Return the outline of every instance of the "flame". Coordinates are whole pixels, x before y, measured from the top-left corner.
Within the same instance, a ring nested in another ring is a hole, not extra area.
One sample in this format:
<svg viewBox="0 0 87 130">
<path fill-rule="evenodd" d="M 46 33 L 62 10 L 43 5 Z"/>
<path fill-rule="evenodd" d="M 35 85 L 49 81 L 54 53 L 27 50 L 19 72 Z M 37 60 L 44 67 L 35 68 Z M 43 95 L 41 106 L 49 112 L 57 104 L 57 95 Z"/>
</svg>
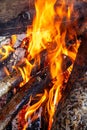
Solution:
<svg viewBox="0 0 87 130">
<path fill-rule="evenodd" d="M 28 50 L 29 51 L 31 56 L 33 57 L 37 54 L 44 49 L 47 49 L 48 53 L 48 59 L 50 66 L 50 70 L 53 81 L 53 85 L 54 84 L 52 88 L 49 92 L 49 99 L 47 104 L 47 108 L 49 115 L 49 125 L 48 129 L 50 130 L 51 128 L 51 127 L 56 106 L 60 100 L 62 96 L 60 91 L 62 86 L 63 81 L 62 68 L 61 66 L 63 61 L 62 56 L 62 54 L 64 54 L 68 56 L 74 61 L 76 57 L 77 51 L 79 46 L 79 42 L 77 40 L 74 46 L 73 44 L 73 51 L 66 48 L 65 38 L 66 36 L 66 30 L 63 30 L 65 31 L 61 33 L 61 27 L 63 20 L 63 19 L 65 16 L 67 20 L 70 20 L 72 9 L 73 11 L 73 5 L 72 5 L 69 7 L 67 13 L 65 10 L 65 1 L 62 2 L 61 6 L 54 8 L 54 6 L 56 2 L 56 0 L 51 0 L 53 1 L 48 0 L 44 1 L 45 0 L 39 1 L 41 0 L 37 0 L 35 4 L 36 12 L 36 16 L 33 23 L 32 39 Z M 70 70 L 68 67 L 68 71 Z M 58 17 L 57 19 L 55 18 Z M 50 53 L 51 52 L 53 53 Z M 29 110 L 28 111 L 29 113 Z"/>
<path fill-rule="evenodd" d="M 17 37 L 16 35 L 12 35 L 11 38 L 11 43 L 8 44 L 10 45 L 2 45 L 2 47 L 0 49 L 0 54 L 1 56 L 0 61 L 2 61 L 8 57 L 10 53 L 15 51 L 13 47 L 14 44 L 16 43 Z"/>
<path fill-rule="evenodd" d="M 26 110 L 25 118 L 26 122 L 34 113 L 36 111 L 40 108 L 44 101 L 45 102 L 47 100 L 46 104 L 46 108 L 48 112 L 49 116 L 49 123 L 48 130 L 50 130 L 52 125 L 54 113 L 55 113 L 56 106 L 57 106 L 62 96 L 63 96 L 61 92 L 61 88 L 63 88 L 64 77 L 64 73 L 66 74 L 67 71 L 68 75 L 67 73 L 66 83 L 68 80 L 68 78 L 72 70 L 73 66 L 80 43 L 78 40 L 77 40 L 75 31 L 72 31 L 72 29 L 69 30 L 69 36 L 70 40 L 72 40 L 74 35 L 76 40 L 74 44 L 72 44 L 70 48 L 66 47 L 66 37 L 68 28 L 66 23 L 70 24 L 70 20 L 73 8 L 73 4 L 69 5 L 67 9 L 66 6 L 65 0 L 62 0 L 62 3 L 58 5 L 56 0 L 36 0 L 35 3 L 36 15 L 34 19 L 32 27 L 28 27 L 26 36 L 29 37 L 29 42 L 26 46 L 26 38 L 23 40 L 22 45 L 21 47 L 25 47 L 26 49 L 26 55 L 24 59 L 23 58 L 25 65 L 22 67 L 15 68 L 19 70 L 23 78 L 23 82 L 21 82 L 20 86 L 22 86 L 27 82 L 28 82 L 31 77 L 31 71 L 37 64 L 39 67 L 41 58 L 40 57 L 40 52 L 41 52 L 45 49 L 47 52 L 47 62 L 49 66 L 51 77 L 53 85 L 51 89 L 50 89 L 48 93 L 47 93 L 46 89 L 43 95 L 39 95 L 41 96 L 41 98 L 38 102 L 33 105 L 29 106 Z M 62 67 L 63 59 L 62 54 L 63 54 L 69 57 L 72 61 L 72 65 L 68 67 L 66 72 L 63 72 Z M 11 47 L 12 46 L 3 46 L 4 51 L 5 49 L 5 54 L 1 48 L 0 53 L 2 55 L 2 59 L 5 59 L 8 55 L 9 52 L 14 51 Z M 12 40 L 13 44 L 12 44 L 13 46 L 16 40 L 16 35 L 12 36 Z M 28 123 L 26 123 L 24 127 L 24 130 L 25 130 L 28 125 Z M 33 120 L 37 118 L 37 115 L 36 115 L 30 120 Z M 33 58 L 35 62 L 31 63 L 31 61 Z"/>
<path fill-rule="evenodd" d="M 30 75 L 32 68 L 33 67 L 27 59 L 25 59 L 25 66 L 23 68 L 19 67 L 18 68 L 22 76 L 23 80 L 24 81 L 20 83 L 20 88 L 22 86 L 29 81 L 30 77 Z"/>
<path fill-rule="evenodd" d="M 50 89 L 47 97 L 49 97 L 47 103 L 47 109 L 49 116 L 49 123 L 48 130 L 50 130 L 52 125 L 54 113 L 55 113 L 56 106 L 57 106 L 62 96 L 61 91 L 61 89 L 63 86 L 64 77 L 62 69 L 62 65 L 63 61 L 62 54 L 64 54 L 69 57 L 73 61 L 71 62 L 74 63 L 78 50 L 80 43 L 78 40 L 72 45 L 72 49 L 66 47 L 66 43 L 65 41 L 67 33 L 67 27 L 63 24 L 64 20 L 64 19 L 69 22 L 70 22 L 71 15 L 73 8 L 73 4 L 71 4 L 66 10 L 66 5 L 65 0 L 63 0 L 61 4 L 57 6 L 56 5 L 56 0 L 37 0 L 35 1 L 36 15 L 33 22 L 33 26 L 32 28 L 28 28 L 27 33 L 28 33 L 27 36 L 30 37 L 30 42 L 28 48 L 28 53 L 27 57 L 28 61 L 31 59 L 36 58 L 35 62 L 34 60 L 33 68 L 34 67 L 36 63 L 40 64 L 40 59 L 39 55 L 42 50 L 46 49 L 48 53 L 47 57 L 50 69 L 51 76 L 53 84 L 52 88 Z M 41 100 L 32 106 L 30 106 L 27 110 L 25 115 L 25 119 L 27 119 L 39 108 L 46 98 L 46 94 L 42 96 Z M 73 64 L 67 69 L 67 73 L 68 73 L 66 80 L 67 81 L 73 67 Z M 20 70 L 24 79 L 26 83 L 26 75 L 24 69 L 25 71 L 24 67 L 21 71 L 21 68 Z M 73 38 L 73 31 L 70 35 L 70 38 Z M 32 68 L 32 67 L 29 68 L 31 68 L 29 72 L 31 72 Z M 26 124 L 25 126 L 24 130 L 26 128 Z M 38 58 L 35 57 L 38 55 Z M 76 34 L 74 34 L 75 36 L 76 38 Z M 27 82 L 29 80 L 28 78 Z M 29 78 L 29 73 L 28 76 Z M 27 69 L 26 72 L 27 73 Z"/>
<path fill-rule="evenodd" d="M 3 45 L 1 49 L 0 47 L 0 54 L 1 56 L 0 61 L 1 61 L 7 58 L 10 53 L 15 51 L 14 50 L 10 45 Z"/>
<path fill-rule="evenodd" d="M 68 20 L 70 20 L 72 11 L 73 11 L 73 4 L 71 3 L 69 7 L 68 5 L 68 16 L 67 14 Z"/>
<path fill-rule="evenodd" d="M 30 118 L 40 107 L 43 103 L 44 102 L 46 101 L 48 95 L 46 90 L 45 89 L 44 94 L 41 94 L 39 95 L 41 98 L 38 102 L 31 106 L 28 106 L 26 109 L 25 120 L 29 120 L 27 119 Z M 32 118 L 30 122 L 31 122 L 36 119 L 37 119 L 39 115 L 35 114 Z M 29 124 L 30 123 L 26 123 L 23 129 L 24 130 L 26 130 L 26 128 Z M 38 96 L 38 95 L 37 94 L 37 96 Z"/>
<path fill-rule="evenodd" d="M 47 93 L 46 89 L 43 95 L 42 95 L 40 100 L 35 104 L 31 106 L 28 108 L 27 107 L 27 111 L 25 115 L 25 118 L 27 121 L 28 117 L 29 117 L 37 110 L 46 99 L 47 97 Z"/>
<path fill-rule="evenodd" d="M 70 57 L 74 63 L 75 59 L 76 59 L 76 55 L 77 55 L 78 49 L 80 45 L 80 41 L 76 40 L 76 43 L 71 46 L 72 47 L 72 50 L 66 48 L 63 48 L 63 54 L 65 54 L 66 56 Z M 72 51 L 73 50 L 73 51 Z"/>
<path fill-rule="evenodd" d="M 13 46 L 16 42 L 17 40 L 17 35 L 12 35 L 11 38 L 12 41 L 11 42 Z"/>
</svg>

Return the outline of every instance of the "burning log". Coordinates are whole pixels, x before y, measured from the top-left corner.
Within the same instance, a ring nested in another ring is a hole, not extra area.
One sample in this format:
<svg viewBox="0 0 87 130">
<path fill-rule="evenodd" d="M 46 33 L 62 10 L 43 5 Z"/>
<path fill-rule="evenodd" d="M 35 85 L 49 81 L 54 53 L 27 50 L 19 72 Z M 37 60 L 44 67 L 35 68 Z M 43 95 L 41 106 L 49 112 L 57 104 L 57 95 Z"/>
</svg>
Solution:
<svg viewBox="0 0 87 130">
<path fill-rule="evenodd" d="M 48 71 L 46 69 L 41 77 L 39 77 L 39 76 L 35 78 L 30 79 L 30 81 L 21 88 L 20 89 L 20 90 L 12 99 L 3 109 L 0 113 L 0 130 L 4 130 L 4 129 L 12 120 L 17 114 L 24 105 L 28 102 L 31 95 L 33 96 L 31 97 L 33 97 L 38 94 L 44 91 L 45 87 L 47 86 L 50 81 L 50 76 Z"/>
<path fill-rule="evenodd" d="M 21 81 L 22 83 L 23 79 L 20 73 L 18 75 L 15 71 L 15 73 L 13 73 L 10 75 L 6 77 L 2 80 L 0 82 L 0 97 L 1 97 L 9 91 L 16 86 L 18 86 L 20 83 Z M 47 53 L 46 50 L 45 50 L 40 53 L 41 61 L 39 66 L 39 64 L 35 65 L 31 72 L 31 77 L 35 77 L 36 76 L 42 71 L 45 69 L 44 64 L 44 63 L 47 59 L 46 58 Z M 32 65 L 34 61 L 34 60 L 33 58 L 30 62 Z M 24 64 L 26 63 L 24 63 L 20 65 L 21 67 L 26 65 Z M 3 61 L 6 62 L 8 60 L 9 56 L 8 57 L 8 58 Z M 2 68 L 3 63 L 1 62 L 0 66 L 1 65 Z M 35 57 L 38 58 L 38 56 Z"/>
<path fill-rule="evenodd" d="M 21 75 L 22 74 L 13 73 L 12 74 L 6 77 L 2 80 L 0 82 L 0 97 L 1 97 L 9 91 L 16 86 L 18 86 L 20 83 L 21 81 L 22 83 L 23 79 Z M 36 64 L 33 68 L 31 72 L 31 77 L 35 77 L 39 75 L 38 74 L 42 72 L 44 69 L 48 68 L 49 64 L 46 63 L 48 59 L 47 58 L 47 50 L 44 50 L 40 52 L 40 57 L 41 61 L 40 59 L 40 65 L 38 64 Z M 71 59 L 68 57 L 67 56 L 65 60 L 64 58 L 63 71 L 67 71 L 66 70 L 72 63 Z M 31 59 L 33 60 L 30 60 L 30 62 L 32 65 L 35 59 Z M 26 65 L 24 64 L 26 63 L 24 63 L 20 65 L 21 67 Z M 6 60 L 7 62 L 8 57 Z M 38 56 L 35 57 L 38 58 Z"/>
<path fill-rule="evenodd" d="M 70 130 L 75 130 L 82 129 L 82 130 L 87 128 L 87 110 L 86 106 L 87 98 L 86 94 L 87 92 L 87 59 L 87 50 L 86 52 L 87 44 L 87 32 L 86 32 L 83 34 L 82 43 L 79 49 L 77 56 L 72 73 L 71 74 L 70 78 L 65 90 L 62 94 L 63 96 L 56 109 L 55 116 L 54 114 L 54 119 L 53 123 L 52 130 Z"/>
<path fill-rule="evenodd" d="M 10 75 L 6 77 L 2 80 L 0 82 L 0 97 L 1 97 L 9 91 L 16 86 L 18 86 L 20 83 L 21 81 L 22 83 L 23 79 L 20 73 L 18 75 L 15 71 L 15 73 L 13 73 Z M 44 61 L 45 63 L 47 59 L 46 60 L 47 51 L 46 50 L 42 50 L 44 51 L 40 52 L 40 56 L 41 60 L 40 65 L 39 64 L 35 65 L 31 72 L 31 76 L 34 77 L 38 75 L 39 73 L 45 69 L 44 65 Z M 8 58 L 4 60 L 3 61 L 2 63 L 1 61 L 0 67 L 4 66 L 3 65 L 3 63 L 4 61 L 4 65 L 6 61 L 7 62 L 10 57 L 8 55 Z M 35 59 L 31 59 L 33 60 L 30 60 L 30 62 L 32 65 Z M 25 63 L 23 63 L 18 66 L 22 66 L 21 67 L 25 66 Z M 38 58 L 38 56 L 35 57 Z"/>
<path fill-rule="evenodd" d="M 0 82 L 0 97 L 1 97 L 5 94 L 11 89 L 18 85 L 19 85 L 19 83 L 23 80 L 20 74 L 14 73 L 13 74 L 6 77 L 2 80 Z"/>
</svg>

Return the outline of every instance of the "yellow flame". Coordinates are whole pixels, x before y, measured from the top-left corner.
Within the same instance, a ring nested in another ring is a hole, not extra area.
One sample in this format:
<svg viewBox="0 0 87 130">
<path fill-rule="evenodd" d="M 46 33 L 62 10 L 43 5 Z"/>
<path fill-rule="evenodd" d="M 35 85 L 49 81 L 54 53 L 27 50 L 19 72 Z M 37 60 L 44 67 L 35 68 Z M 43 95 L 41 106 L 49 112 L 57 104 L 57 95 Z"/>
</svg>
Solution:
<svg viewBox="0 0 87 130">
<path fill-rule="evenodd" d="M 28 117 L 29 117 L 37 110 L 46 99 L 47 97 L 47 92 L 46 89 L 43 95 L 42 95 L 40 100 L 36 103 L 28 108 L 27 107 L 27 111 L 25 115 L 25 118 L 27 121 Z"/>
<path fill-rule="evenodd" d="M 28 82 L 30 78 L 30 74 L 33 66 L 31 64 L 26 58 L 25 60 L 25 66 L 23 68 L 19 67 L 18 68 L 21 73 L 23 80 L 23 82 L 21 82 L 20 87 L 21 87 L 26 83 Z"/>
<path fill-rule="evenodd" d="M 1 61 L 5 59 L 9 56 L 10 52 L 14 52 L 14 49 L 9 45 L 5 45 L 1 47 L 3 48 L 0 49 L 0 56 L 1 54 L 2 58 L 0 58 L 0 62 Z"/>
</svg>

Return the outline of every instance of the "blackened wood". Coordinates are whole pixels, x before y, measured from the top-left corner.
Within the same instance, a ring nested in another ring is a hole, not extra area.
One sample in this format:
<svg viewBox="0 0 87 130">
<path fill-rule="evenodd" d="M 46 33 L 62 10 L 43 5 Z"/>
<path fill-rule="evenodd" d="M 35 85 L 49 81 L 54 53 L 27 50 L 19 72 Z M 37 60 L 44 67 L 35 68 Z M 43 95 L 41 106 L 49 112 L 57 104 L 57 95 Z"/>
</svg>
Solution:
<svg viewBox="0 0 87 130">
<path fill-rule="evenodd" d="M 20 74 L 14 73 L 6 77 L 2 80 L 0 82 L 0 97 L 1 97 L 8 92 L 8 91 L 16 86 L 18 86 L 23 79 L 22 78 Z"/>
<path fill-rule="evenodd" d="M 44 90 L 50 81 L 49 73 L 47 71 L 47 75 L 46 75 L 45 71 L 43 76 L 42 77 L 41 75 L 42 79 L 38 76 L 38 77 L 30 79 L 30 81 L 25 85 L 21 88 L 20 89 L 20 90 L 12 99 L 3 109 L 0 113 L 0 130 L 4 130 L 4 129 L 12 120 L 17 114 L 24 105 L 28 102 L 31 95 L 34 96 L 37 94 L 38 94 Z"/>
<path fill-rule="evenodd" d="M 56 110 L 54 117 L 53 126 L 52 125 L 52 130 L 86 130 L 87 128 L 87 105 L 86 107 L 87 99 L 87 30 L 83 35 L 82 39 L 82 43 L 78 51 L 77 57 L 75 62 L 74 67 L 69 80 L 67 85 L 65 91 L 62 91 L 62 98 L 57 107 Z"/>
</svg>

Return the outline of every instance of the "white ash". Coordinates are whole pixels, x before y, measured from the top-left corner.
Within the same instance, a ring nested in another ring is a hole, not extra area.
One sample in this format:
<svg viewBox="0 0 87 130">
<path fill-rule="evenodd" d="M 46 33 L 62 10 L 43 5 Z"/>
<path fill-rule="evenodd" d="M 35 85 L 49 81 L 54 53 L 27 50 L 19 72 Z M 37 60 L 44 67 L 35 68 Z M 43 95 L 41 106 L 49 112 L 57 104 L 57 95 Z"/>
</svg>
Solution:
<svg viewBox="0 0 87 130">
<path fill-rule="evenodd" d="M 19 34 L 18 33 L 17 38 L 19 41 L 23 41 L 24 38 L 26 38 L 26 34 Z"/>
<path fill-rule="evenodd" d="M 16 62 L 20 61 L 23 57 L 24 59 L 25 53 L 25 49 L 21 48 L 17 48 L 14 53 L 13 56 L 13 57 L 15 61 Z"/>
<path fill-rule="evenodd" d="M 23 41 L 24 38 L 26 38 L 26 34 L 24 33 L 22 34 L 18 34 L 16 35 L 17 39 L 16 42 L 13 47 L 16 48 L 20 46 L 22 41 Z M 11 36 L 0 36 L 0 46 L 10 44 L 11 42 Z"/>
<path fill-rule="evenodd" d="M 16 48 L 20 46 L 21 45 L 21 41 L 17 40 L 15 44 L 14 43 L 14 48 Z"/>
<path fill-rule="evenodd" d="M 20 46 L 22 41 L 23 41 L 24 38 L 26 38 L 26 34 L 22 33 L 24 34 L 20 34 L 16 35 L 17 37 L 16 43 L 14 44 L 14 48 L 16 48 Z"/>
<path fill-rule="evenodd" d="M 0 46 L 5 45 L 7 45 L 11 43 L 11 37 L 7 37 L 6 35 L 6 37 L 2 36 L 2 38 L 0 35 Z"/>
</svg>

